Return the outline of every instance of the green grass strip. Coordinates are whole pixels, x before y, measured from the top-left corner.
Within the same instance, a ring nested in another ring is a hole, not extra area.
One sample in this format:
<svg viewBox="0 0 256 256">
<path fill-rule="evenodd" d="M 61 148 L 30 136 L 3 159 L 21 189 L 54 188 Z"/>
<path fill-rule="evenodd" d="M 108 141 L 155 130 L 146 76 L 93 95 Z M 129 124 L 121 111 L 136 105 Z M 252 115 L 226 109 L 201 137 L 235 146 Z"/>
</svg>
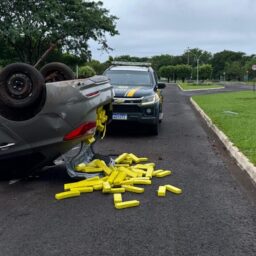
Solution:
<svg viewBox="0 0 256 256">
<path fill-rule="evenodd" d="M 195 90 L 204 89 L 202 90 L 208 89 L 219 88 L 223 88 L 223 86 L 221 86 L 214 84 L 199 84 L 199 85 L 191 83 L 179 83 L 180 87 L 184 90 Z"/>
<path fill-rule="evenodd" d="M 197 103 L 205 112 L 211 119 L 217 127 L 225 133 L 234 144 L 234 145 L 238 147 L 242 153 L 248 157 L 251 162 L 255 165 L 256 163 L 256 92 L 248 91 L 244 91 L 242 92 L 237 92 L 218 94 L 210 95 L 194 96 L 193 98 Z"/>
</svg>

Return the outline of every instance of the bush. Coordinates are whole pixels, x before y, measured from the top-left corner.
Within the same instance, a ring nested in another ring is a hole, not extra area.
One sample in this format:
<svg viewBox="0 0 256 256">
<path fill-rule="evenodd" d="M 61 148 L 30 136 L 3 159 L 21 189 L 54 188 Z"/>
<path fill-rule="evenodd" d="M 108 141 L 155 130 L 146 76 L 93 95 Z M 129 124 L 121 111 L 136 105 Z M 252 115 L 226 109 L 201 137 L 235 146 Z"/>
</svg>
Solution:
<svg viewBox="0 0 256 256">
<path fill-rule="evenodd" d="M 96 73 L 94 69 L 92 67 L 88 66 L 83 66 L 79 68 L 79 73 L 78 71 L 79 75 L 79 78 L 86 78 L 96 75 Z"/>
</svg>

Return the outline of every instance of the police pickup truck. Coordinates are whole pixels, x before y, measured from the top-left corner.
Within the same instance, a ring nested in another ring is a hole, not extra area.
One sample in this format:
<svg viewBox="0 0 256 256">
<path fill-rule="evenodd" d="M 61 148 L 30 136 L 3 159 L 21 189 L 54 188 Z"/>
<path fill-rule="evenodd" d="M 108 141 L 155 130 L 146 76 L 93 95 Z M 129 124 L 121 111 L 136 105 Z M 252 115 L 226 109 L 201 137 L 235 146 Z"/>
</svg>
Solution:
<svg viewBox="0 0 256 256">
<path fill-rule="evenodd" d="M 158 135 L 159 128 L 159 124 L 163 118 L 162 103 L 163 105 L 163 97 L 161 91 L 167 85 L 158 82 L 157 76 L 150 63 L 130 62 L 119 62 L 112 62 L 112 65 L 104 73 L 110 80 L 110 82 L 114 89 L 113 113 L 112 118 L 113 122 L 118 121 L 130 121 L 145 124 L 153 135 Z"/>
</svg>

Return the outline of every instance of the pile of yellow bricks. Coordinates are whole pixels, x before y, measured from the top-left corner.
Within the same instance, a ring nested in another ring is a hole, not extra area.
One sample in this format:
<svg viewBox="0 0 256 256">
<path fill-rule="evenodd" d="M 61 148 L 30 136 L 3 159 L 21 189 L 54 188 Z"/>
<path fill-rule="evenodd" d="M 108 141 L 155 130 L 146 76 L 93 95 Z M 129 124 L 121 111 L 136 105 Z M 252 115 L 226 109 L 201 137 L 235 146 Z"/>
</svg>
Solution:
<svg viewBox="0 0 256 256">
<path fill-rule="evenodd" d="M 167 170 L 155 170 L 155 163 L 146 163 L 142 164 L 142 162 L 147 162 L 149 158 L 140 158 L 131 153 L 124 153 L 117 157 L 114 165 L 107 166 L 103 160 L 97 159 L 94 160 L 89 163 L 81 163 L 75 169 L 80 172 L 93 173 L 102 173 L 104 177 L 96 176 L 81 181 L 65 184 L 64 187 L 65 192 L 59 193 L 54 196 L 57 200 L 79 196 L 83 193 L 87 193 L 100 190 L 104 193 L 112 193 L 113 195 L 115 208 L 120 209 L 137 206 L 141 203 L 137 200 L 125 201 L 122 200 L 122 193 L 127 192 L 140 193 L 144 193 L 144 188 L 136 186 L 134 185 L 151 185 L 152 181 L 151 182 L 152 177 L 162 178 L 171 174 L 171 171 Z M 168 185 L 159 186 L 157 193 L 158 197 L 165 197 L 167 191 L 177 194 L 183 193 L 181 189 L 168 184 Z"/>
</svg>

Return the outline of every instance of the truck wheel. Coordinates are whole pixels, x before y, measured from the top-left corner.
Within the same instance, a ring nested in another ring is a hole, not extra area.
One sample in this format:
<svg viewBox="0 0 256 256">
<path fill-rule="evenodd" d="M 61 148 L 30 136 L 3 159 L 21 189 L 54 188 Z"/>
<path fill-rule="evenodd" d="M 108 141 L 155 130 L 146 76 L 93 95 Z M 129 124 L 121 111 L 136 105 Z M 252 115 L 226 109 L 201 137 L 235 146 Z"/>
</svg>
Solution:
<svg viewBox="0 0 256 256">
<path fill-rule="evenodd" d="M 158 135 L 159 131 L 159 122 L 155 123 L 157 124 L 151 125 L 151 134 L 154 135 Z"/>
<path fill-rule="evenodd" d="M 54 62 L 47 64 L 40 69 L 40 71 L 44 78 L 46 83 L 53 82 L 63 81 L 67 80 L 71 80 L 75 79 L 75 76 L 72 70 L 66 65 L 62 63 L 57 62 Z"/>
<path fill-rule="evenodd" d="M 15 109 L 19 109 L 26 108 L 30 106 L 39 99 L 42 94 L 43 89 L 45 84 L 44 79 L 40 73 L 33 66 L 23 63 L 15 63 L 7 66 L 1 71 L 0 76 L 0 101 L 7 107 Z"/>
</svg>

